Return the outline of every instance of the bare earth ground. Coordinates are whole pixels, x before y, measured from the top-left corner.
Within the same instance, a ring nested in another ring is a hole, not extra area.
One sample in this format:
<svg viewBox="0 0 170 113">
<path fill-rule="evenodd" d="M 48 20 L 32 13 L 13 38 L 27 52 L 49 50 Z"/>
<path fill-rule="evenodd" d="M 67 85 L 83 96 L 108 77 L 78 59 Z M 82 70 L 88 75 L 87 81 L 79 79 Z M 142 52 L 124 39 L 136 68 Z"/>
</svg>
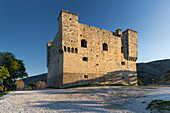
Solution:
<svg viewBox="0 0 170 113">
<path fill-rule="evenodd" d="M 170 100 L 170 87 L 142 87 L 138 88 L 138 87 L 115 86 L 103 86 L 101 87 L 84 87 L 72 89 L 52 89 L 40 90 L 22 91 L 18 91 L 12 92 L 0 98 L 0 113 L 42 113 L 46 112 L 50 113 L 57 112 L 102 112 L 123 113 L 149 113 L 151 112 L 145 109 L 150 102 L 155 99 L 168 100 Z"/>
</svg>

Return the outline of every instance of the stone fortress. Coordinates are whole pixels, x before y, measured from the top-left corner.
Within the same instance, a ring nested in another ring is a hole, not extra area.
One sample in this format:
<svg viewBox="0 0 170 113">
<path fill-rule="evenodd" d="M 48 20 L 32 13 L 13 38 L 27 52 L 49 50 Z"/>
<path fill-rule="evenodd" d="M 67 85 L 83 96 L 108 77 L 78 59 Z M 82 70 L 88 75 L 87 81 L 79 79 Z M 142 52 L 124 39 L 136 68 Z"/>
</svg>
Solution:
<svg viewBox="0 0 170 113">
<path fill-rule="evenodd" d="M 123 33 L 121 29 L 118 29 L 114 32 L 91 26 L 83 24 L 78 22 L 78 15 L 62 10 L 58 18 L 58 31 L 56 36 L 53 41 L 48 42 L 47 47 L 47 66 L 48 70 L 47 81 L 47 86 L 61 88 L 78 85 L 89 84 L 118 84 L 133 85 L 137 85 L 137 81 L 136 62 L 138 55 L 137 32 L 129 29 L 125 30 Z"/>
</svg>

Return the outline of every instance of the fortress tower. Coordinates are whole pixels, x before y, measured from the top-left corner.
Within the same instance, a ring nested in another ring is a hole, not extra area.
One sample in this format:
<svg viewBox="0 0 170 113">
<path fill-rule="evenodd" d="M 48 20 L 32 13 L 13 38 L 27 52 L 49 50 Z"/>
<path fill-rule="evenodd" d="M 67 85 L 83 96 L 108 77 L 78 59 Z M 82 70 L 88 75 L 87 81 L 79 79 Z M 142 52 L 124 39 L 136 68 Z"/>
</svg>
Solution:
<svg viewBox="0 0 170 113">
<path fill-rule="evenodd" d="M 125 30 L 123 34 L 121 29 L 116 30 L 116 32 L 109 31 L 91 26 L 79 23 L 78 20 L 78 15 L 62 10 L 58 18 L 58 32 L 56 36 L 53 41 L 47 43 L 47 66 L 48 70 L 47 81 L 47 85 L 49 86 L 61 88 L 77 85 L 90 84 L 116 84 L 137 85 L 137 81 L 136 62 L 138 54 L 137 41 L 137 32 L 129 29 Z"/>
</svg>

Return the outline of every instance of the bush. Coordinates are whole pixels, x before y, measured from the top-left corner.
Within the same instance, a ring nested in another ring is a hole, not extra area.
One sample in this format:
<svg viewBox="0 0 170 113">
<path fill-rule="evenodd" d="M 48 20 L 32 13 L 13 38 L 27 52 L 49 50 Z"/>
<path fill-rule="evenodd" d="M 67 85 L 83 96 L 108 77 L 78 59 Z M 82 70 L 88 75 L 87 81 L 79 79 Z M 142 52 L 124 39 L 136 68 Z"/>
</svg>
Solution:
<svg viewBox="0 0 170 113">
<path fill-rule="evenodd" d="M 33 89 L 32 88 L 32 87 L 28 85 L 27 88 L 29 90 Z"/>
<path fill-rule="evenodd" d="M 153 100 L 153 101 L 149 103 L 146 109 L 149 110 L 154 111 L 152 110 L 156 110 L 163 113 L 166 111 L 168 112 L 166 113 L 168 113 L 169 110 L 170 112 L 170 100 L 165 101 L 159 100 Z"/>
<path fill-rule="evenodd" d="M 15 84 L 17 88 L 17 90 L 22 90 L 24 88 L 24 84 L 23 80 L 17 80 L 15 83 Z"/>
<path fill-rule="evenodd" d="M 35 84 L 36 89 L 45 89 L 46 87 L 46 83 L 44 81 L 40 81 L 36 83 Z"/>
<path fill-rule="evenodd" d="M 138 77 L 137 79 L 139 87 L 140 86 L 144 86 L 144 85 L 139 79 Z"/>
<path fill-rule="evenodd" d="M 27 88 L 28 89 L 35 89 L 35 83 L 28 83 Z"/>
</svg>

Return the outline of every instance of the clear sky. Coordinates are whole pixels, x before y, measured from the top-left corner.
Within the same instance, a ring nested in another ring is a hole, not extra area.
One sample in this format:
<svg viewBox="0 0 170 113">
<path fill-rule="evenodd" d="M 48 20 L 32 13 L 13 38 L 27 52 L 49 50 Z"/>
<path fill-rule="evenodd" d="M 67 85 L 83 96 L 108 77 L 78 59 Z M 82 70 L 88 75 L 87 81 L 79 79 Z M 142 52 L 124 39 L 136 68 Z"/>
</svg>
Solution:
<svg viewBox="0 0 170 113">
<path fill-rule="evenodd" d="M 21 59 L 24 61 L 29 76 L 43 73 L 47 72 L 46 63 L 46 46 L 47 42 L 53 40 L 57 32 L 57 18 L 61 10 L 63 9 L 68 11 L 79 15 L 79 22 L 104 29 L 114 31 L 119 28 L 125 30 L 128 28 L 133 30 L 138 31 L 138 47 L 139 53 L 138 58 L 138 62 L 146 62 L 155 60 L 166 59 L 170 59 L 170 0 L 0 0 L 0 51 L 3 52 L 7 51 L 15 54 L 16 58 Z"/>
</svg>

